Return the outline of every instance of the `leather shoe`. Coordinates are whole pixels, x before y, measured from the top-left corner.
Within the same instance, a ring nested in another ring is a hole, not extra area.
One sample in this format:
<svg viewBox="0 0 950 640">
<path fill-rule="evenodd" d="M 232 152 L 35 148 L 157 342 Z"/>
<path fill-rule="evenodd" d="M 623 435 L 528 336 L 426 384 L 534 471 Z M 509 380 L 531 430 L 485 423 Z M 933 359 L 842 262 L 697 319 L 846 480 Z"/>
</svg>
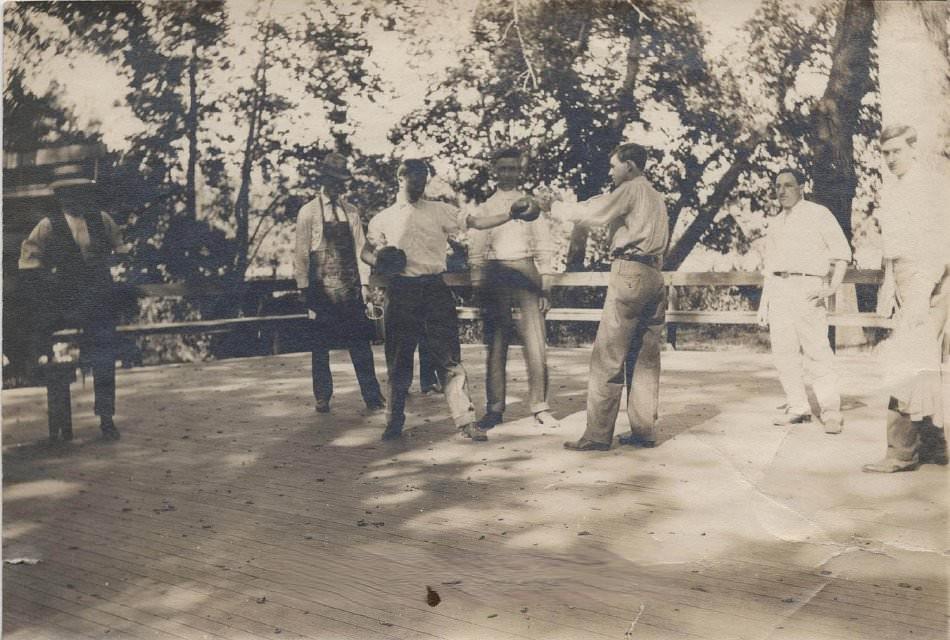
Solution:
<svg viewBox="0 0 950 640">
<path fill-rule="evenodd" d="M 838 434 L 842 432 L 843 424 L 843 420 L 840 414 L 831 414 L 823 418 L 824 432 L 827 434 Z"/>
<path fill-rule="evenodd" d="M 633 433 L 627 433 L 618 437 L 618 442 L 622 445 L 626 445 L 641 448 L 654 448 L 656 445 L 656 441 Z"/>
<path fill-rule="evenodd" d="M 922 450 L 920 454 L 920 464 L 931 464 L 944 466 L 948 465 L 948 454 L 945 448 L 943 450 L 935 451 L 926 451 Z"/>
<path fill-rule="evenodd" d="M 483 431 L 489 430 L 502 423 L 503 421 L 503 417 L 501 413 L 497 412 L 489 411 L 476 423 L 478 428 Z"/>
<path fill-rule="evenodd" d="M 107 441 L 116 441 L 120 439 L 120 433 L 111 420 L 107 421 L 102 421 L 101 428 L 101 439 Z"/>
<path fill-rule="evenodd" d="M 393 427 L 388 424 L 382 435 L 380 440 L 386 441 L 395 440 L 401 438 L 402 434 L 402 427 Z"/>
<path fill-rule="evenodd" d="M 560 426 L 559 422 L 549 410 L 543 410 L 534 414 L 535 425 L 542 428 L 556 428 Z"/>
<path fill-rule="evenodd" d="M 875 463 L 865 464 L 862 468 L 863 472 L 876 473 L 893 473 L 905 471 L 913 471 L 919 466 L 919 462 L 916 458 L 910 461 L 902 461 L 891 458 L 887 458 Z"/>
<path fill-rule="evenodd" d="M 565 449 L 576 451 L 606 451 L 610 449 L 610 444 L 592 441 L 585 438 L 582 438 L 576 441 L 569 441 L 562 443 Z"/>
<path fill-rule="evenodd" d="M 381 397 L 379 397 L 366 403 L 367 410 L 374 412 L 384 410 L 386 406 L 385 400 Z"/>
<path fill-rule="evenodd" d="M 464 438 L 469 438 L 473 441 L 478 442 L 488 441 L 488 437 L 484 430 L 480 428 L 474 423 L 471 423 L 459 428 L 459 434 Z"/>
<path fill-rule="evenodd" d="M 797 414 L 785 413 L 780 415 L 773 420 L 773 425 L 778 426 L 782 426 L 807 423 L 811 422 L 811 415 L 807 414 Z"/>
<path fill-rule="evenodd" d="M 330 408 L 329 401 L 317 400 L 315 403 L 315 411 L 319 413 L 330 413 Z"/>
</svg>

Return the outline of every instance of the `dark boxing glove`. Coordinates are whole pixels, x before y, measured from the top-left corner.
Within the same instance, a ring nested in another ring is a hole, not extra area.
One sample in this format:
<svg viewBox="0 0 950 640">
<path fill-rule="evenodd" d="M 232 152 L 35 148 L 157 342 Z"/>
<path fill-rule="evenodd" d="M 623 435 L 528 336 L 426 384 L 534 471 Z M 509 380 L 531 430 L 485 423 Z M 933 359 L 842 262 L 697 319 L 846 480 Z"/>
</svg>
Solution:
<svg viewBox="0 0 950 640">
<path fill-rule="evenodd" d="M 539 216 L 541 212 L 540 207 L 533 197 L 528 196 L 520 198 L 513 203 L 510 209 L 510 217 L 514 220 L 521 220 L 529 222 L 536 220 Z"/>
<path fill-rule="evenodd" d="M 378 250 L 376 256 L 376 270 L 378 274 L 391 276 L 400 274 L 406 269 L 407 260 L 405 252 L 398 248 L 391 246 L 387 246 Z"/>
</svg>

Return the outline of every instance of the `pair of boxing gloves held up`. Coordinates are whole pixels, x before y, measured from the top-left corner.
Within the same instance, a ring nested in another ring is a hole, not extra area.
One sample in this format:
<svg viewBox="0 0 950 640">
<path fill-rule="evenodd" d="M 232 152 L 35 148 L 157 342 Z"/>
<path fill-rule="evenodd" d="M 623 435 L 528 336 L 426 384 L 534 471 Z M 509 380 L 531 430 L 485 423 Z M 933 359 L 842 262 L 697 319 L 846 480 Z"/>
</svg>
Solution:
<svg viewBox="0 0 950 640">
<path fill-rule="evenodd" d="M 377 251 L 376 271 L 383 275 L 396 275 L 402 273 L 406 267 L 406 253 L 399 248 L 391 246 L 385 246 Z M 512 220 L 534 221 L 538 218 L 541 212 L 540 206 L 535 199 L 529 196 L 524 196 L 515 201 L 510 207 L 509 214 Z"/>
</svg>

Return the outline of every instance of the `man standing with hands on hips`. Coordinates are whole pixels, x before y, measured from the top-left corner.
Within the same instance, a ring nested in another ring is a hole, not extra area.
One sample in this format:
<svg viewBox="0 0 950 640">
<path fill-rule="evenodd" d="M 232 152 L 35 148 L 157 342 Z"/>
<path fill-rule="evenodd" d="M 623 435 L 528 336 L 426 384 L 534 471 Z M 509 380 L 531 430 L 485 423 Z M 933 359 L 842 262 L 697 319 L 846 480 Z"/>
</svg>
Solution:
<svg viewBox="0 0 950 640">
<path fill-rule="evenodd" d="M 606 298 L 591 357 L 587 402 L 587 429 L 579 440 L 563 443 L 566 449 L 581 451 L 604 451 L 611 446 L 622 391 L 626 383 L 625 366 L 632 366 L 632 381 L 628 395 L 628 410 L 631 432 L 620 437 L 621 444 L 646 447 L 655 446 L 655 429 L 658 416 L 661 334 L 665 318 L 665 284 L 660 270 L 662 258 L 669 240 L 669 223 L 663 195 L 652 186 L 643 174 L 649 151 L 644 147 L 633 143 L 618 146 L 610 155 L 610 174 L 614 187 L 613 191 L 577 204 L 542 201 L 542 208 L 551 207 L 551 216 L 588 226 L 619 223 L 610 242 L 612 263 Z"/>
<path fill-rule="evenodd" d="M 804 372 L 808 368 L 826 434 L 838 434 L 842 429 L 840 397 L 828 333 L 826 300 L 835 293 L 843 280 L 851 255 L 850 247 L 838 222 L 827 208 L 803 198 L 805 179 L 802 173 L 787 167 L 775 175 L 775 191 L 782 211 L 769 226 L 764 259 L 764 282 L 757 317 L 760 326 L 768 325 L 774 360 L 787 401 L 785 411 L 773 421 L 778 426 L 811 422 L 811 413 L 805 389 Z"/>
<path fill-rule="evenodd" d="M 375 336 L 375 329 L 364 312 L 369 293 L 369 268 L 359 258 L 365 239 L 359 212 L 342 198 L 351 175 L 341 154 L 329 153 L 320 166 L 322 189 L 319 195 L 300 209 L 296 223 L 295 278 L 307 306 L 312 342 L 312 378 L 316 412 L 329 413 L 333 387 L 328 351 L 332 348 L 348 348 L 366 408 L 372 411 L 382 410 L 385 404 L 375 372 L 371 341 Z"/>
</svg>

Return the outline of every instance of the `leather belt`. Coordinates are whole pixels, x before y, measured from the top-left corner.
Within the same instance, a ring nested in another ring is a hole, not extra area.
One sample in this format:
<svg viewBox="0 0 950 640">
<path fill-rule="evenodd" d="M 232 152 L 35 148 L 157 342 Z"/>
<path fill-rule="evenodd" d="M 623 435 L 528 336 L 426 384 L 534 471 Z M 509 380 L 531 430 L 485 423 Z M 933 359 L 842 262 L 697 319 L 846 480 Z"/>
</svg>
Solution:
<svg viewBox="0 0 950 640">
<path fill-rule="evenodd" d="M 821 276 L 817 276 L 813 274 L 809 274 L 800 272 L 776 271 L 778 272 L 772 272 L 772 275 L 783 278 L 794 277 L 796 276 L 801 277 L 823 277 Z"/>
<path fill-rule="evenodd" d="M 654 268 L 659 269 L 660 263 L 660 258 L 657 256 L 650 256 L 633 252 L 628 250 L 618 249 L 611 253 L 613 259 L 637 262 Z"/>
</svg>

